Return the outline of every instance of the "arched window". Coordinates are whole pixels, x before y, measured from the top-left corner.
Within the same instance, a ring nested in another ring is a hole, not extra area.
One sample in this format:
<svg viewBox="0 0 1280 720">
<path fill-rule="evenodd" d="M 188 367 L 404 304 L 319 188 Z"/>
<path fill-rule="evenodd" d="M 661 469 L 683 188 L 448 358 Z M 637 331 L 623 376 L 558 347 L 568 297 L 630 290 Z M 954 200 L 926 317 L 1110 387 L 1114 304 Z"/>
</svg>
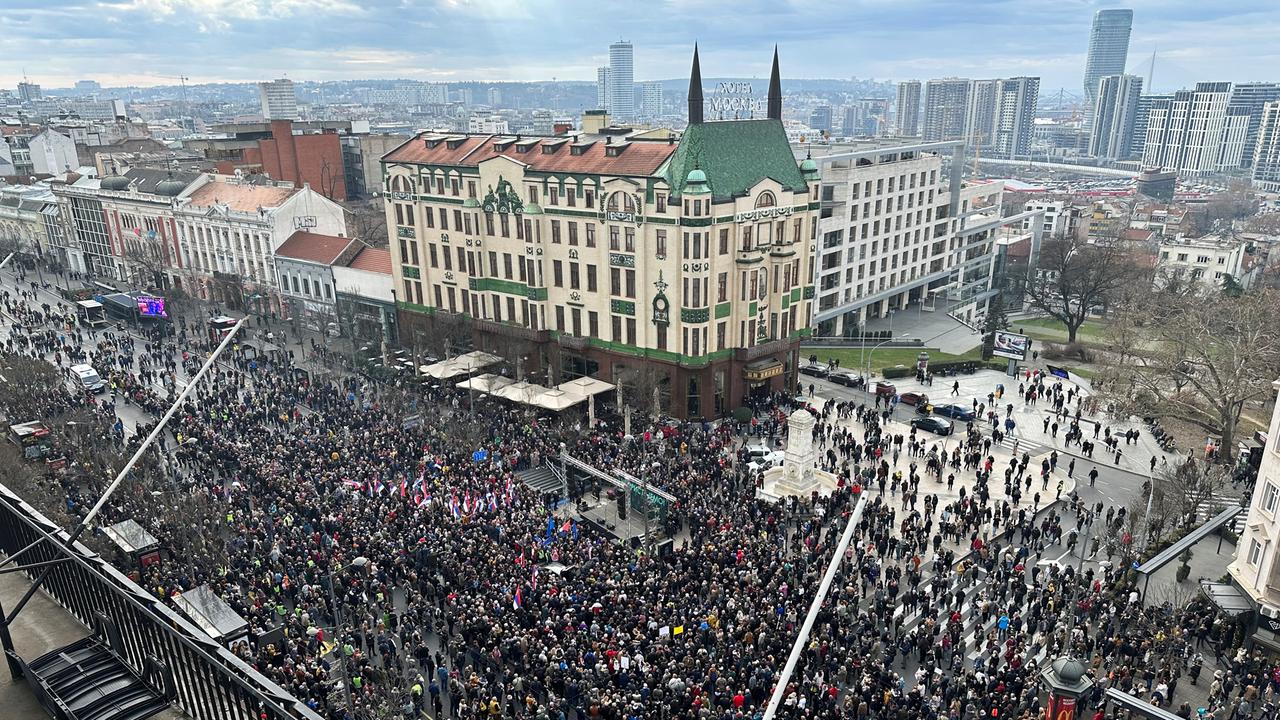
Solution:
<svg viewBox="0 0 1280 720">
<path fill-rule="evenodd" d="M 634 202 L 629 194 L 621 191 L 618 191 L 611 194 L 608 201 L 608 211 L 615 212 L 634 212 L 635 208 Z"/>
<path fill-rule="evenodd" d="M 776 203 L 776 199 L 773 193 L 766 191 L 760 194 L 757 198 L 755 205 L 756 208 L 762 208 L 773 207 Z"/>
</svg>

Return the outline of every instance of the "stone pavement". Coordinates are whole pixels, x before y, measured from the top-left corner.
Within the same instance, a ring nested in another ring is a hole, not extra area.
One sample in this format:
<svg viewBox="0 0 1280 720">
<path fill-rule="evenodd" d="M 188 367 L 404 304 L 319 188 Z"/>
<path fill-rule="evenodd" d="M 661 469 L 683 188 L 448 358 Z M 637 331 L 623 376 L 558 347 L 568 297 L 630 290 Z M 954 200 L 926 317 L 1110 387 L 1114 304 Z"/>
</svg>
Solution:
<svg viewBox="0 0 1280 720">
<path fill-rule="evenodd" d="M 981 334 L 947 314 L 940 303 L 935 311 L 922 310 L 918 303 L 893 313 L 892 318 L 887 317 L 870 320 L 865 325 L 865 331 L 891 331 L 895 337 L 907 336 L 921 341 L 925 347 L 936 348 L 945 353 L 959 355 L 969 351 L 981 344 Z"/>
<path fill-rule="evenodd" d="M 1014 406 L 1013 417 L 1017 425 L 1007 441 L 1018 440 L 1021 447 L 1030 447 L 1033 455 L 1042 447 L 1080 458 L 1084 457 L 1078 444 L 1066 445 L 1064 438 L 1069 421 L 1062 422 L 1056 434 L 1052 432 L 1053 414 L 1051 406 L 1042 402 L 1034 406 L 1026 404 L 1017 393 L 1019 383 L 1026 382 L 1025 366 L 1019 365 L 1019 377 L 1013 378 L 1001 371 L 984 369 L 969 375 L 963 374 L 947 377 L 935 375 L 932 387 L 928 387 L 911 377 L 891 380 L 898 392 L 925 392 L 934 404 L 953 403 L 971 407 L 974 399 L 983 404 L 988 402 L 988 394 L 996 392 L 997 385 L 1003 385 L 1006 391 L 1001 399 L 994 401 L 1002 416 L 1008 403 Z M 1081 425 L 1086 439 L 1092 439 L 1095 426 L 1099 429 L 1093 461 L 1138 474 L 1150 475 L 1152 457 L 1157 459 L 1157 467 L 1167 462 L 1172 463 L 1185 458 L 1187 449 L 1181 447 L 1181 454 L 1161 450 L 1149 428 L 1140 418 L 1111 419 L 1104 414 L 1081 413 Z M 1114 435 L 1122 436 L 1126 430 L 1135 429 L 1140 432 L 1136 444 L 1127 445 L 1121 440 L 1119 463 L 1106 449 L 1102 442 L 1108 427 Z M 1086 397 L 1092 394 L 1090 380 L 1073 376 L 1072 380 L 1050 379 L 1049 384 L 1061 383 L 1065 390 L 1075 389 Z M 1044 418 L 1050 418 L 1050 427 L 1046 432 Z M 953 386 L 959 383 L 958 394 L 953 394 Z M 1074 416 L 1074 403 L 1070 406 Z"/>
<path fill-rule="evenodd" d="M 1060 459 L 1057 469 L 1051 473 L 1047 490 L 1042 490 L 1039 475 L 1041 461 L 1050 455 L 1050 447 L 1025 445 L 1018 448 L 1017 455 L 1027 452 L 1030 456 L 1028 472 L 1035 477 L 1030 491 L 1024 491 L 1021 502 L 1017 509 L 1033 509 L 1038 512 L 1044 510 L 1056 500 L 1057 482 L 1062 481 L 1061 499 L 1069 498 L 1076 488 L 1076 480 L 1067 477 L 1066 459 Z M 926 476 L 919 484 L 916 509 L 923 511 L 924 496 L 932 495 L 938 498 L 940 508 L 958 501 L 962 488 L 967 496 L 972 497 L 976 483 L 975 470 L 955 470 L 947 466 L 941 482 Z M 1004 492 L 1003 472 L 1015 455 L 1012 442 L 992 444 L 990 455 L 995 458 L 994 468 L 988 490 L 993 506 L 1010 499 Z M 926 443 L 926 453 L 936 448 L 940 453 L 952 451 L 961 440 L 965 423 L 952 421 L 957 433 L 950 436 L 938 436 L 922 431 L 917 433 Z M 896 460 L 890 455 L 884 458 L 890 462 L 891 473 L 901 471 L 904 477 L 909 476 L 911 462 L 917 463 L 917 473 L 923 476 L 926 470 L 926 458 L 912 458 L 904 451 Z M 884 426 L 887 434 L 908 437 L 911 431 L 910 423 L 891 418 Z M 864 427 L 854 418 L 834 421 L 837 426 L 850 429 L 859 439 L 864 435 Z M 957 558 L 963 558 L 970 550 L 966 542 L 960 545 L 949 543 L 945 546 L 956 552 Z M 885 499 L 892 507 L 901 508 L 902 499 L 900 491 Z M 954 488 L 948 489 L 945 480 L 946 474 L 956 474 Z M 823 397 L 815 397 L 810 402 L 820 409 L 828 401 Z M 874 484 L 866 490 L 874 495 L 880 491 Z M 819 458 L 826 452 L 826 446 L 818 446 Z M 1042 496 L 1039 504 L 1035 505 L 1034 496 L 1037 492 Z M 890 494 L 889 484 L 886 484 L 886 494 Z"/>
</svg>

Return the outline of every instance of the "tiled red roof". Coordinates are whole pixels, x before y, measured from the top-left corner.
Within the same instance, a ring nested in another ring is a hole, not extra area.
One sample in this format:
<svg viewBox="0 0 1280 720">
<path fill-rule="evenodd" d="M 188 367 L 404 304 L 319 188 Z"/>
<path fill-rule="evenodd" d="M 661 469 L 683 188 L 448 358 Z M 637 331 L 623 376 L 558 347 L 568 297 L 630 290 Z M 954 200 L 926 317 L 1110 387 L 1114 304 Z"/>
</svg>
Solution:
<svg viewBox="0 0 1280 720">
<path fill-rule="evenodd" d="M 392 262 L 389 250 L 382 248 L 365 247 L 357 253 L 347 265 L 351 269 L 361 270 L 383 274 L 390 276 L 392 272 Z"/>
<path fill-rule="evenodd" d="M 383 161 L 436 165 L 473 167 L 484 161 L 501 155 L 527 165 L 534 172 L 555 172 L 628 176 L 653 176 L 676 149 L 675 143 L 652 141 L 619 142 L 614 144 L 626 146 L 617 156 L 608 154 L 608 146 L 602 138 L 574 155 L 573 142 L 564 142 L 564 138 L 522 138 L 519 143 L 510 143 L 512 136 L 475 135 L 467 137 L 452 149 L 448 141 L 442 140 L 433 148 L 427 147 L 426 135 L 420 135 L 384 156 Z M 543 141 L 552 141 L 560 146 L 554 153 L 543 153 Z M 503 144 L 503 149 L 499 152 L 497 144 Z"/>
<path fill-rule="evenodd" d="M 274 254 L 293 259 L 327 265 L 332 265 L 352 243 L 357 242 L 354 238 L 332 236 L 301 231 L 297 231 L 286 240 Z"/>
</svg>

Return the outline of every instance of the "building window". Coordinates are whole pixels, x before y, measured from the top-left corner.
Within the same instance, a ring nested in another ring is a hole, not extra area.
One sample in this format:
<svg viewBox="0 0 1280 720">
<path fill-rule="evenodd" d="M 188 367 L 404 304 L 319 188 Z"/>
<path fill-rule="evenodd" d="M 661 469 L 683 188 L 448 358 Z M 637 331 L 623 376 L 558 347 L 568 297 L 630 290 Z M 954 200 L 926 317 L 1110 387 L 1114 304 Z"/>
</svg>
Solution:
<svg viewBox="0 0 1280 720">
<path fill-rule="evenodd" d="M 613 266 L 610 270 L 611 279 L 611 294 L 614 296 L 622 296 L 621 283 L 621 269 Z"/>
<path fill-rule="evenodd" d="M 660 193 L 656 195 L 656 212 L 661 214 L 666 212 L 666 196 Z"/>
<path fill-rule="evenodd" d="M 568 244 L 571 246 L 578 246 L 578 224 L 573 221 L 566 221 L 568 230 Z M 574 196 L 570 195 L 571 199 Z"/>
<path fill-rule="evenodd" d="M 608 227 L 609 233 L 609 249 L 612 251 L 619 251 L 621 248 L 619 227 L 612 225 Z"/>
<path fill-rule="evenodd" d="M 595 227 L 593 223 L 585 223 L 585 241 L 586 247 L 591 248 L 596 247 L 596 238 Z"/>
<path fill-rule="evenodd" d="M 636 275 L 635 270 L 627 269 L 625 270 L 626 290 L 626 297 L 632 299 L 636 298 L 636 286 L 635 281 Z"/>
<path fill-rule="evenodd" d="M 441 230 L 449 230 L 448 215 L 448 210 L 444 208 L 439 208 L 439 222 Z"/>
<path fill-rule="evenodd" d="M 1262 494 L 1262 508 L 1268 513 L 1274 515 L 1276 510 L 1277 504 L 1280 500 L 1280 491 L 1274 483 L 1267 481 Z"/>
<path fill-rule="evenodd" d="M 724 228 L 719 230 L 719 254 L 723 255 L 729 253 L 729 232 L 727 228 Z"/>
<path fill-rule="evenodd" d="M 667 240 L 666 231 L 662 229 L 656 230 L 655 241 L 655 256 L 659 259 L 665 259 L 667 252 Z"/>
<path fill-rule="evenodd" d="M 635 251 L 635 227 L 627 227 L 625 230 L 625 252 L 634 253 Z"/>
<path fill-rule="evenodd" d="M 1251 539 L 1247 560 L 1250 565 L 1255 567 L 1259 566 L 1261 559 L 1263 548 L 1262 544 L 1256 539 Z"/>
<path fill-rule="evenodd" d="M 564 332 L 565 322 L 564 306 L 558 305 L 555 309 L 556 328 L 557 332 Z"/>
<path fill-rule="evenodd" d="M 598 317 L 598 313 L 594 311 L 588 311 L 588 315 L 589 337 L 595 338 L 599 337 Z"/>
<path fill-rule="evenodd" d="M 551 242 L 554 244 L 560 244 L 561 242 L 560 222 L 557 220 L 550 220 L 551 232 Z"/>
<path fill-rule="evenodd" d="M 569 273 L 570 289 L 576 290 L 580 288 L 580 282 L 579 263 L 575 262 L 569 262 Z"/>
<path fill-rule="evenodd" d="M 728 291 L 728 272 L 722 272 L 718 274 L 717 283 L 717 302 L 723 302 L 727 301 Z"/>
<path fill-rule="evenodd" d="M 553 283 L 555 287 L 563 287 L 563 274 L 562 261 L 558 260 L 553 260 Z"/>
<path fill-rule="evenodd" d="M 598 288 L 597 283 L 597 267 L 593 264 L 587 264 L 587 288 L 588 292 L 596 292 Z"/>
<path fill-rule="evenodd" d="M 549 188 L 549 204 L 555 206 L 553 205 L 558 205 L 559 196 L 559 192 L 558 188 L 553 186 L 554 187 Z"/>
</svg>

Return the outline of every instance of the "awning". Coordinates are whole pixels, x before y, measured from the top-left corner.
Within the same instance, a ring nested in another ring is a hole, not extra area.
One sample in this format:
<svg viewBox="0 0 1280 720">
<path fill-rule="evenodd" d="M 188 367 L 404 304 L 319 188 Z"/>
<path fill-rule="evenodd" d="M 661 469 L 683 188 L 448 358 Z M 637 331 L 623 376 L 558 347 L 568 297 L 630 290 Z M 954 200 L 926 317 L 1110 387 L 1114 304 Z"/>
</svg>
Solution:
<svg viewBox="0 0 1280 720">
<path fill-rule="evenodd" d="M 784 371 L 784 366 L 780 361 L 773 359 L 767 359 L 753 362 L 746 365 L 744 369 L 744 374 L 747 381 L 753 382 L 762 381 L 777 376 L 782 375 Z"/>
<path fill-rule="evenodd" d="M 503 387 L 514 383 L 515 381 L 504 376 L 489 373 L 477 376 L 464 381 L 457 383 L 457 387 L 461 389 L 468 389 L 483 393 L 492 393 L 496 390 Z"/>
<path fill-rule="evenodd" d="M 159 546 L 160 541 L 133 519 L 128 519 L 103 528 L 104 534 L 123 550 L 128 553 L 146 552 Z"/>
<path fill-rule="evenodd" d="M 502 358 L 498 356 L 480 351 L 473 351 L 451 359 L 420 367 L 420 372 L 437 379 L 448 379 L 462 375 L 469 375 L 491 365 L 501 362 Z"/>
<path fill-rule="evenodd" d="M 615 385 L 609 383 L 598 379 L 589 377 L 581 377 L 559 384 L 557 388 L 564 391 L 581 395 L 585 397 L 613 390 L 615 389 Z"/>
<path fill-rule="evenodd" d="M 1201 580 L 1200 585 L 1201 589 L 1220 611 L 1229 616 L 1235 616 L 1254 609 L 1250 600 L 1234 585 L 1227 583 L 1217 583 L 1206 580 Z"/>
<path fill-rule="evenodd" d="M 174 604 L 195 624 L 212 638 L 224 643 L 230 642 L 248 633 L 249 623 L 220 598 L 207 586 L 207 585 L 203 585 L 173 597 Z"/>
<path fill-rule="evenodd" d="M 532 404 L 554 411 L 561 411 L 586 400 L 587 396 L 569 392 L 557 388 L 549 390 L 533 398 Z"/>
</svg>

